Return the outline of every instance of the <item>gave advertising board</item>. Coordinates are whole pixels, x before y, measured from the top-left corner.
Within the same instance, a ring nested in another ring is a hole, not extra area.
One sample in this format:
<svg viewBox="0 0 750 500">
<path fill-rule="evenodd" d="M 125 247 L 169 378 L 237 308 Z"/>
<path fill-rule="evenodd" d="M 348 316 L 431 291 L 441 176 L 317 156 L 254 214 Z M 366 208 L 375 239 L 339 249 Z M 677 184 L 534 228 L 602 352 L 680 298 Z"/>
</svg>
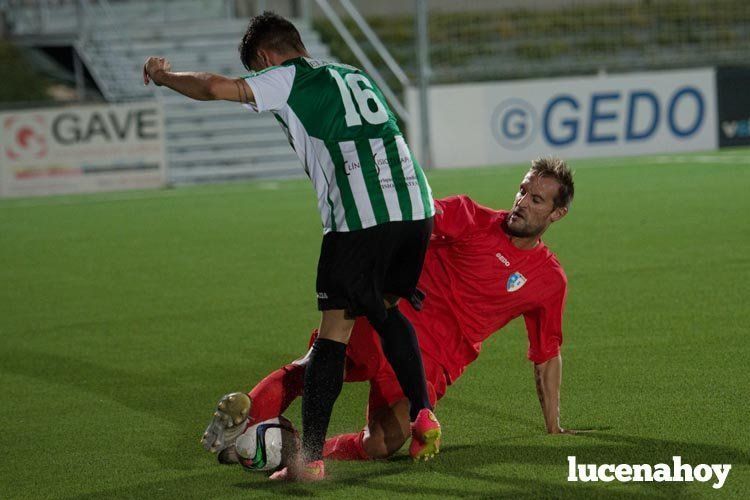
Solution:
<svg viewBox="0 0 750 500">
<path fill-rule="evenodd" d="M 162 111 L 159 104 L 151 102 L 116 105 L 98 105 L 29 110 L 0 113 L 0 197 L 17 197 L 163 187 L 166 181 L 166 169 L 164 143 L 165 138 Z"/>
</svg>

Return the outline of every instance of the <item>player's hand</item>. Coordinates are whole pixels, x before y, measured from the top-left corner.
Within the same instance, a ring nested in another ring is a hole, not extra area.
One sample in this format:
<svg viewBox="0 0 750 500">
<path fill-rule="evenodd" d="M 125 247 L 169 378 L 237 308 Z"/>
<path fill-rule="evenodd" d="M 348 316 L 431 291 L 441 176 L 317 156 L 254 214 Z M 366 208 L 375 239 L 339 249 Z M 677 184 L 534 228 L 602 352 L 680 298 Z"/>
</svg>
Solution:
<svg viewBox="0 0 750 500">
<path fill-rule="evenodd" d="M 162 57 L 157 57 L 151 56 L 145 61 L 143 69 L 143 75 L 144 85 L 148 85 L 150 81 L 153 81 L 155 85 L 160 86 L 155 77 L 161 71 L 171 71 L 171 65 L 167 59 Z"/>
</svg>

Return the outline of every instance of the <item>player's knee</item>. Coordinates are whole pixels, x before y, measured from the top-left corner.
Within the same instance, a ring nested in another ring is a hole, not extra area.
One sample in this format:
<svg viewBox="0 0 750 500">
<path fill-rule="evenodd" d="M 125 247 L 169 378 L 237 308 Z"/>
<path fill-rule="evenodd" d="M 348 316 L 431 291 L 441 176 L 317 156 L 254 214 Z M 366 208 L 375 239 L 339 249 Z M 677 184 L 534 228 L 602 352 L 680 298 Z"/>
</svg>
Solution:
<svg viewBox="0 0 750 500">
<path fill-rule="evenodd" d="M 382 434 L 376 435 L 367 435 L 364 437 L 362 442 L 363 448 L 368 457 L 372 459 L 386 459 L 392 456 L 402 447 L 405 442 L 404 438 L 396 436 L 386 436 Z"/>
<path fill-rule="evenodd" d="M 322 319 L 317 338 L 327 339 L 346 344 L 349 340 L 354 323 L 354 320 L 347 318 L 344 310 L 330 310 L 322 312 Z"/>
<path fill-rule="evenodd" d="M 410 427 L 408 415 L 408 401 L 402 400 L 390 407 L 380 411 L 373 415 L 364 431 L 362 444 L 365 451 L 370 458 L 377 459 L 383 459 L 391 457 L 404 445 L 410 434 Z"/>
<path fill-rule="evenodd" d="M 362 443 L 363 448 L 368 457 L 372 459 L 380 459 L 389 458 L 388 449 L 382 435 L 380 436 L 374 436 L 370 435 L 363 438 Z"/>
</svg>

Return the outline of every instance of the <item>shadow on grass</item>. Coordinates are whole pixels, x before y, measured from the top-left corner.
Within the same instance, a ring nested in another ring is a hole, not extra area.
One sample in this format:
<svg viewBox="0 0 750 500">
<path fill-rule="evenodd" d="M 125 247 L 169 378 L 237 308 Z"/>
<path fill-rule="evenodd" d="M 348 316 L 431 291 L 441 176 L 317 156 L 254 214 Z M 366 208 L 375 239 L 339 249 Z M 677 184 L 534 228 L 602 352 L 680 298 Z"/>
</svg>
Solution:
<svg viewBox="0 0 750 500">
<path fill-rule="evenodd" d="M 244 475 L 245 480 L 236 482 L 226 469 L 216 470 L 215 477 L 205 472 L 181 479 L 143 484 L 124 489 L 105 491 L 83 497 L 91 499 L 118 496 L 133 498 L 173 498 L 176 492 L 189 491 L 197 497 L 221 496 L 222 487 L 231 487 L 255 496 L 303 497 L 340 495 L 349 497 L 372 494 L 397 495 L 414 495 L 463 498 L 577 498 L 594 496 L 612 498 L 663 498 L 689 494 L 686 490 L 692 483 L 567 483 L 567 455 L 577 455 L 579 463 L 671 463 L 672 455 L 681 455 L 684 463 L 730 463 L 736 466 L 750 464 L 750 456 L 743 451 L 726 446 L 694 443 L 602 433 L 594 433 L 583 436 L 549 436 L 549 440 L 560 440 L 553 444 L 525 445 L 491 442 L 479 445 L 447 446 L 437 461 L 424 464 L 412 464 L 399 455 L 396 460 L 349 464 L 343 470 L 333 465 L 329 480 L 318 483 L 272 483 L 261 474 L 243 472 L 239 467 L 233 467 L 238 479 Z M 520 478 L 513 475 L 518 473 L 517 465 L 544 468 L 539 474 L 548 476 L 550 467 L 559 468 L 559 478 L 555 480 L 528 477 Z M 513 471 L 511 475 L 487 471 L 487 467 L 507 465 Z M 709 483 L 701 485 L 708 492 L 713 491 Z M 225 486 L 219 481 L 232 477 Z"/>
<path fill-rule="evenodd" d="M 37 351 L 5 350 L 0 353 L 0 371 L 41 380 L 47 383 L 65 385 L 72 387 L 79 391 L 87 392 L 115 402 L 136 411 L 149 413 L 161 419 L 175 423 L 184 422 L 184 417 L 174 409 L 184 407 L 190 394 L 186 389 L 184 379 L 189 379 L 192 371 L 190 367 L 157 375 L 150 373 L 137 373 L 72 357 Z"/>
<path fill-rule="evenodd" d="M 433 495 L 437 497 L 478 498 L 501 498 L 576 497 L 606 494 L 608 498 L 670 496 L 683 494 L 690 483 L 631 483 L 627 484 L 571 483 L 566 482 L 568 455 L 575 455 L 580 463 L 650 463 L 670 463 L 673 455 L 680 455 L 685 463 L 729 463 L 735 465 L 750 465 L 750 458 L 746 452 L 727 446 L 620 435 L 600 431 L 578 436 L 547 436 L 542 444 L 513 444 L 513 439 L 496 440 L 470 446 L 446 446 L 438 460 L 427 464 L 411 464 L 401 455 L 387 462 L 351 464 L 341 468 L 331 467 L 331 479 L 317 484 L 271 483 L 261 474 L 245 473 L 237 468 L 206 471 L 205 467 L 175 467 L 174 450 L 187 445 L 187 437 L 170 450 L 148 449 L 147 454 L 167 469 L 180 469 L 185 477 L 139 484 L 126 488 L 98 492 L 82 498 L 174 498 L 176 493 L 181 497 L 211 498 L 230 486 L 238 492 L 248 490 L 269 496 L 302 497 L 348 493 L 348 491 L 377 492 L 392 495 Z M 184 422 L 184 416 L 174 410 L 186 404 L 185 384 L 180 384 L 180 373 L 171 372 L 157 376 L 129 372 L 111 367 L 53 354 L 28 351 L 5 351 L 0 354 L 1 371 L 35 378 L 50 383 L 67 385 L 110 399 L 135 410 L 147 412 L 179 425 Z M 545 468 L 540 473 L 548 476 L 550 466 L 559 471 L 558 479 L 551 481 L 482 471 L 492 466 L 511 466 L 512 474 L 517 474 L 519 465 L 533 471 L 535 467 Z"/>
</svg>

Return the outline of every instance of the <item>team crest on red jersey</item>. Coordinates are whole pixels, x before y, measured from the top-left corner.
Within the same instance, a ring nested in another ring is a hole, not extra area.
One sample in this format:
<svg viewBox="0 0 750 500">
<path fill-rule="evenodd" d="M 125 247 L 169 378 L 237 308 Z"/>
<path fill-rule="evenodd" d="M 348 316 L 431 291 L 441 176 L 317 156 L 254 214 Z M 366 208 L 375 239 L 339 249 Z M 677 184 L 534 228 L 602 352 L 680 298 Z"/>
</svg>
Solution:
<svg viewBox="0 0 750 500">
<path fill-rule="evenodd" d="M 514 272 L 508 279 L 506 285 L 506 289 L 508 292 L 512 292 L 516 291 L 522 287 L 526 283 L 527 279 L 519 272 Z"/>
</svg>

